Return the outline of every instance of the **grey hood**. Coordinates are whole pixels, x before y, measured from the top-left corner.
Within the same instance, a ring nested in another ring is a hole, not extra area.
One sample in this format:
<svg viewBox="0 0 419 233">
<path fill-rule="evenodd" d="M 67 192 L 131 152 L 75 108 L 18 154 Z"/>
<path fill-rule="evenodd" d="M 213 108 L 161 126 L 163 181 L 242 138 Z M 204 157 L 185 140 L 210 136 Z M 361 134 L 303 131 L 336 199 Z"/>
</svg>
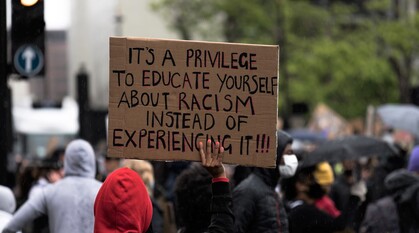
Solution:
<svg viewBox="0 0 419 233">
<path fill-rule="evenodd" d="M 417 184 L 419 181 L 419 177 L 412 173 L 404 169 L 399 169 L 389 174 L 385 179 L 385 185 L 388 190 L 392 193 L 405 190 L 407 188 L 414 184 Z"/>
<path fill-rule="evenodd" d="M 15 198 L 12 192 L 8 187 L 2 186 L 0 184 L 0 211 L 4 211 L 8 213 L 13 214 L 16 208 L 16 203 Z"/>
<path fill-rule="evenodd" d="M 400 169 L 391 173 L 386 177 L 385 181 L 385 185 L 395 199 L 399 203 L 411 203 L 411 200 L 415 199 L 417 194 L 419 190 L 419 177 L 413 173 L 408 171 L 404 169 Z"/>
<path fill-rule="evenodd" d="M 96 172 L 96 168 L 95 155 L 92 146 L 88 142 L 84 140 L 79 139 L 71 142 L 67 147 L 65 152 L 64 163 L 64 170 L 65 176 L 78 176 L 85 177 L 94 178 Z"/>
</svg>

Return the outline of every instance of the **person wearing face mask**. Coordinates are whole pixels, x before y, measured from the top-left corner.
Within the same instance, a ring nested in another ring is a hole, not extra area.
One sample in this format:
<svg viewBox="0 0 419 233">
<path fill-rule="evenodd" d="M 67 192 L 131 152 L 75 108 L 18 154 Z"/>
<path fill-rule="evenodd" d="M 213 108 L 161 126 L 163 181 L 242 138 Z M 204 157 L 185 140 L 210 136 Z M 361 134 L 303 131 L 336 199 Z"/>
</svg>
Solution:
<svg viewBox="0 0 419 233">
<path fill-rule="evenodd" d="M 281 163 L 279 166 L 279 171 L 281 178 L 288 178 L 293 177 L 298 167 L 298 160 L 295 154 L 284 154 L 282 158 Z"/>
<path fill-rule="evenodd" d="M 293 140 L 288 134 L 282 131 L 277 131 L 277 159 L 276 168 L 271 169 L 263 168 L 254 168 L 253 172 L 236 187 L 233 191 L 233 201 L 236 232 L 241 233 L 245 232 L 250 233 L 254 232 L 258 233 L 262 232 L 267 233 L 288 233 L 288 220 L 283 203 L 280 197 L 275 191 L 275 189 L 281 176 L 292 176 L 298 166 L 298 162 L 292 150 L 291 145 Z"/>
<path fill-rule="evenodd" d="M 355 183 L 351 188 L 350 192 L 351 196 L 347 205 L 343 211 L 337 216 L 333 216 L 326 211 L 321 209 L 316 206 L 316 201 L 323 197 L 326 193 L 326 189 L 316 181 L 316 166 L 312 167 L 304 168 L 298 171 L 294 178 L 289 179 L 284 188 L 285 195 L 288 200 L 293 200 L 289 202 L 289 210 L 288 214 L 289 220 L 289 227 L 290 233 L 304 233 L 308 232 L 315 233 L 325 233 L 339 231 L 343 230 L 352 223 L 356 213 L 357 208 L 361 202 L 361 201 L 365 199 L 366 189 L 365 183 L 361 182 Z"/>
</svg>

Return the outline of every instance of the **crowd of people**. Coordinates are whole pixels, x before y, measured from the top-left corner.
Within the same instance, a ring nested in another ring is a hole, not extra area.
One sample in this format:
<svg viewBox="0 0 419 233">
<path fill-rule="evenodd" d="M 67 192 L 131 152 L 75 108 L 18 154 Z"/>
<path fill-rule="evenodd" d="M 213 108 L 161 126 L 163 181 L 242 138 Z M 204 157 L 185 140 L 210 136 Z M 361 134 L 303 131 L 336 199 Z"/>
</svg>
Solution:
<svg viewBox="0 0 419 233">
<path fill-rule="evenodd" d="M 400 150 L 392 156 L 383 158 L 368 158 L 345 160 L 335 164 L 324 161 L 308 166 L 301 166 L 303 157 L 293 150 L 293 138 L 284 131 L 277 130 L 276 168 L 259 168 L 223 165 L 224 149 L 219 142 L 199 142 L 201 162 L 165 162 L 109 158 L 101 159 L 88 142 L 78 139 L 69 143 L 65 149 L 59 148 L 35 167 L 21 166 L 15 187 L 0 186 L 0 229 L 2 233 L 19 232 L 27 233 L 48 232 L 64 233 L 69 232 L 111 232 L 198 233 L 202 232 L 263 233 L 275 232 L 306 233 L 348 232 L 365 233 L 410 233 L 419 232 L 419 146 L 406 150 Z"/>
</svg>

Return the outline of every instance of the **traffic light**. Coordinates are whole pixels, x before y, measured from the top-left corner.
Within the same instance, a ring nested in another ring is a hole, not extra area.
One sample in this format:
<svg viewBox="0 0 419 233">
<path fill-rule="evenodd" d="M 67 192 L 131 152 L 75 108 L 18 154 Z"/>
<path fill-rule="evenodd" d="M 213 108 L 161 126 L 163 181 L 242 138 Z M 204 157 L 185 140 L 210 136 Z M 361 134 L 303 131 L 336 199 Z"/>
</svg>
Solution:
<svg viewBox="0 0 419 233">
<path fill-rule="evenodd" d="M 45 71 L 45 61 L 44 57 L 45 47 L 45 32 L 44 9 L 44 0 L 12 0 L 12 28 L 11 32 L 13 72 L 25 77 L 43 76 Z"/>
</svg>

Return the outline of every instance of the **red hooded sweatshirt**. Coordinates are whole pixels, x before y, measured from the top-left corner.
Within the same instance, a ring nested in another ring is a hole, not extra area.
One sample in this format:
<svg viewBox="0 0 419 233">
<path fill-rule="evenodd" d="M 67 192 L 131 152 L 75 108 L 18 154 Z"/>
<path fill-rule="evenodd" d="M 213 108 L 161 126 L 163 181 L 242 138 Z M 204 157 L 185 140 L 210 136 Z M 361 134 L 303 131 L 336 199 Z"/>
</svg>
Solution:
<svg viewBox="0 0 419 233">
<path fill-rule="evenodd" d="M 129 168 L 120 168 L 111 173 L 106 179 L 99 191 L 96 198 L 94 206 L 95 221 L 94 226 L 94 233 L 142 233 L 146 232 L 150 225 L 152 217 L 152 204 L 147 192 L 146 188 L 142 180 L 138 174 Z"/>
</svg>

